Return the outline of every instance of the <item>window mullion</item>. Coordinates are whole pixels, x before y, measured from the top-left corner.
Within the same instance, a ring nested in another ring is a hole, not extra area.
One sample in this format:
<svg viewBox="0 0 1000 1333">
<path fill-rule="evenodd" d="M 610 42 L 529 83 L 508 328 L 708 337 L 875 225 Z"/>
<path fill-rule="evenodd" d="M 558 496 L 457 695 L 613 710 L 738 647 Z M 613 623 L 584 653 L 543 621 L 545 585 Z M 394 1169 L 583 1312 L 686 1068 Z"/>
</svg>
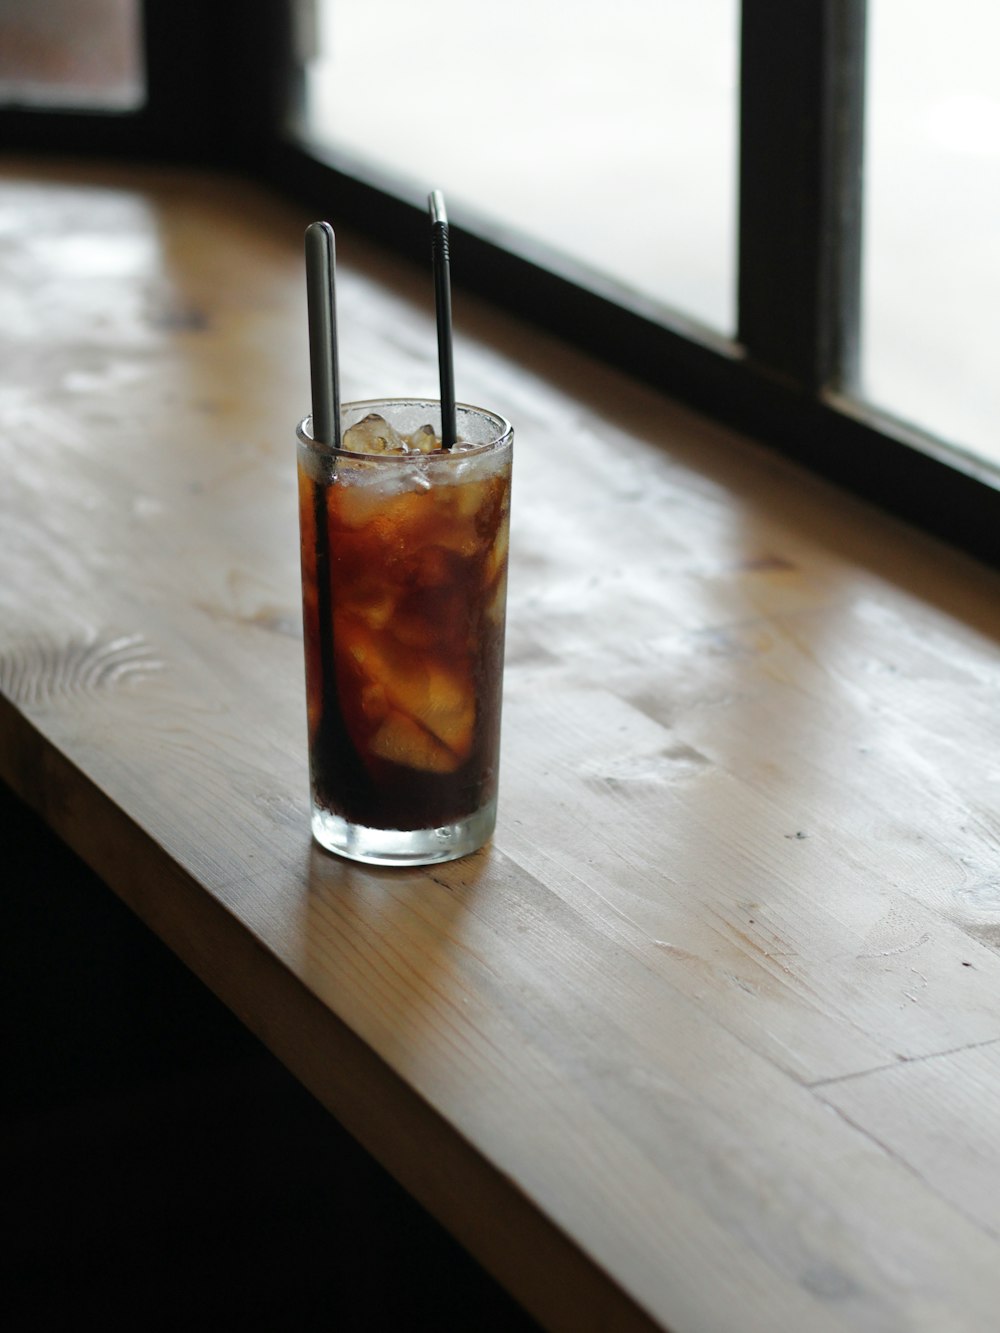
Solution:
<svg viewBox="0 0 1000 1333">
<path fill-rule="evenodd" d="M 282 118 L 292 69 L 292 17 L 287 0 L 212 0 L 142 0 L 142 9 L 148 97 L 144 114 L 147 150 L 156 155 L 224 166 L 256 166 Z"/>
<path fill-rule="evenodd" d="M 853 382 L 858 330 L 865 0 L 743 0 L 741 50 L 739 305 L 738 336 L 750 361 L 809 392 Z"/>
</svg>

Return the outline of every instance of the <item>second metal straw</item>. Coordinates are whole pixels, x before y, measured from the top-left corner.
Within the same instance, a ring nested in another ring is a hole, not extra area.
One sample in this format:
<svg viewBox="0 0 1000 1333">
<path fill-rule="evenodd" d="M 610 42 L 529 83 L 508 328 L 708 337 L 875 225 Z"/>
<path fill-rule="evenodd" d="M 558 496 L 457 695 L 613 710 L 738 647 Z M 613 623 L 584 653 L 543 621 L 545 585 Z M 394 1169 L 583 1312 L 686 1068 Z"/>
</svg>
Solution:
<svg viewBox="0 0 1000 1333">
<path fill-rule="evenodd" d="M 444 449 L 451 449 L 456 441 L 456 412 L 454 383 L 449 241 L 448 225 L 443 196 L 440 190 L 435 190 L 428 197 L 432 226 L 432 251 L 435 291 L 441 410 L 441 444 Z"/>
</svg>

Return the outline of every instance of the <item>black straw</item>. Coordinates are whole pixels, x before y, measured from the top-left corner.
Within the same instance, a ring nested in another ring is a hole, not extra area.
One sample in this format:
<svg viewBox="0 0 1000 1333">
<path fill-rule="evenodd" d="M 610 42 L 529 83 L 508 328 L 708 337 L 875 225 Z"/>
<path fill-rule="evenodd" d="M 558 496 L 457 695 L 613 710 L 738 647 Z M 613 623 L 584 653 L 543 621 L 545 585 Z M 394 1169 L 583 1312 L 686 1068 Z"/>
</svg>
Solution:
<svg viewBox="0 0 1000 1333">
<path fill-rule="evenodd" d="M 336 323 L 335 284 L 335 239 L 333 230 L 329 223 L 320 221 L 308 225 L 305 234 L 305 249 L 311 381 L 313 439 L 320 443 L 340 448 L 340 402 Z"/>
<path fill-rule="evenodd" d="M 435 291 L 441 410 L 441 444 L 444 449 L 451 449 L 456 441 L 456 415 L 454 382 L 449 240 L 449 231 L 443 196 L 439 190 L 434 190 L 428 198 L 432 224 L 432 255 Z"/>
</svg>

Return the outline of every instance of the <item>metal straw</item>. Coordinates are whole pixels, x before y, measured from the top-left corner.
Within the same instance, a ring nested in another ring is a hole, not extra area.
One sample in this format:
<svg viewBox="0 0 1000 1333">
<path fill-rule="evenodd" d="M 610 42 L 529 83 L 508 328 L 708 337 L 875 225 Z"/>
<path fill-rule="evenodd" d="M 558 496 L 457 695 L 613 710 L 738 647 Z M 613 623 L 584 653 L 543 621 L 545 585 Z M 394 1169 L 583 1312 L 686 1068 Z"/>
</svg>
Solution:
<svg viewBox="0 0 1000 1333">
<path fill-rule="evenodd" d="M 428 197 L 432 226 L 432 251 L 435 291 L 441 410 L 441 444 L 444 449 L 451 449 L 456 441 L 456 415 L 454 382 L 449 240 L 449 231 L 443 196 L 440 190 L 435 190 Z"/>
<path fill-rule="evenodd" d="M 330 223 L 318 221 L 308 225 L 305 234 L 305 248 L 312 405 L 313 440 L 336 448 L 340 448 L 340 401 L 336 322 L 335 283 L 335 235 Z"/>
<path fill-rule="evenodd" d="M 339 449 L 341 444 L 339 386 L 334 290 L 335 245 L 333 228 L 326 222 L 313 222 L 305 231 L 305 252 L 312 403 L 312 433 L 314 442 Z M 320 685 L 317 693 L 320 713 L 313 742 L 313 754 L 353 754 L 339 710 L 330 704 L 336 697 L 336 680 L 329 524 L 327 493 L 336 471 L 334 464 L 328 460 L 328 474 L 313 478 L 312 495 L 315 542 L 315 586 L 318 608 Z"/>
</svg>

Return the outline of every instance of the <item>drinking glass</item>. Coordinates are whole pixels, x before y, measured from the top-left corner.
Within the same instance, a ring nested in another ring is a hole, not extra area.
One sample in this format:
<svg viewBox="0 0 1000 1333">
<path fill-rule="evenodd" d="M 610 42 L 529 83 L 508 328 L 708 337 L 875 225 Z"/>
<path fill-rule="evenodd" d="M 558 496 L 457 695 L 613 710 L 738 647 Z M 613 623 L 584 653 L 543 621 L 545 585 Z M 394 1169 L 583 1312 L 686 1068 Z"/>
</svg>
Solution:
<svg viewBox="0 0 1000 1333">
<path fill-rule="evenodd" d="M 496 812 L 505 620 L 510 486 L 513 432 L 509 422 L 493 412 L 459 403 L 456 446 L 448 451 L 435 447 L 440 436 L 440 403 L 426 400 L 388 399 L 342 404 L 341 435 L 356 446 L 349 428 L 361 422 L 363 452 L 314 441 L 309 416 L 297 428 L 306 685 L 313 835 L 323 847 L 351 859 L 375 864 L 418 865 L 458 858 L 481 847 L 493 833 Z M 401 437 L 408 451 L 390 451 Z"/>
</svg>

